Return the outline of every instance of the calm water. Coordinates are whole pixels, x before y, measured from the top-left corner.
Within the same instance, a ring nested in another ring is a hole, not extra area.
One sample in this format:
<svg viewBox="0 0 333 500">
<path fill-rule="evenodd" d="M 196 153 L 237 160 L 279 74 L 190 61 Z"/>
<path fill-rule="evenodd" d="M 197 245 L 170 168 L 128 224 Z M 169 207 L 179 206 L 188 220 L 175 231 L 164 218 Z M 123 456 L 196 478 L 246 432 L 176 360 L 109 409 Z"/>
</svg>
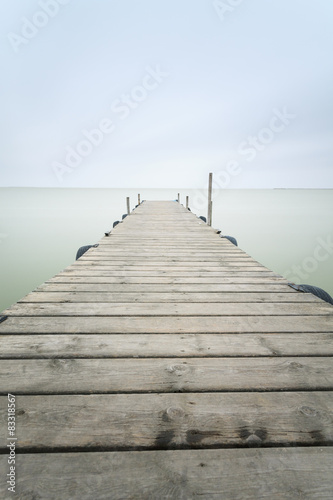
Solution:
<svg viewBox="0 0 333 500">
<path fill-rule="evenodd" d="M 126 196 L 130 196 L 132 209 L 136 203 L 138 190 L 122 189 L 48 189 L 26 188 L 0 188 L 0 255 L 1 277 L 0 310 L 15 302 L 43 282 L 56 274 L 75 260 L 76 251 L 80 246 L 97 242 L 112 225 L 114 220 L 121 219 L 121 215 L 126 212 Z M 322 287 L 333 296 L 333 190 L 222 190 L 214 192 L 213 226 L 226 234 L 236 237 L 240 247 L 264 265 L 298 283 L 307 283 Z M 185 196 L 189 194 L 191 210 L 199 215 L 206 215 L 205 198 L 201 192 L 193 190 L 181 190 L 181 202 L 185 202 Z M 140 189 L 141 199 L 172 200 L 177 196 L 177 190 L 163 189 Z"/>
</svg>

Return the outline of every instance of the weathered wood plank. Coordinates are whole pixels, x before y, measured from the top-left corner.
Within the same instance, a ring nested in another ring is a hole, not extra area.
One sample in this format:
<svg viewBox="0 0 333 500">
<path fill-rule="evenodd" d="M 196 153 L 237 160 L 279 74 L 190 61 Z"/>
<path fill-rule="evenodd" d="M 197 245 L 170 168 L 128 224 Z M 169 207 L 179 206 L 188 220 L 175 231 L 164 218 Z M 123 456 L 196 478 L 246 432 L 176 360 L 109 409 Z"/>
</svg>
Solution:
<svg viewBox="0 0 333 500">
<path fill-rule="evenodd" d="M 147 250 L 168 250 L 177 251 L 178 249 L 181 251 L 195 250 L 217 250 L 232 255 L 245 253 L 238 247 L 234 247 L 237 251 L 231 251 L 230 246 L 226 247 L 219 241 L 207 241 L 206 237 L 200 242 L 191 240 L 191 241 L 188 240 L 185 242 L 181 240 L 170 242 L 170 239 L 145 239 L 140 236 L 140 249 Z M 106 252 L 108 247 L 113 250 L 118 249 L 123 249 L 125 245 L 127 249 L 135 251 L 138 250 L 138 245 L 131 237 L 119 239 L 110 237 L 109 243 L 105 242 L 99 247 L 91 249 L 90 254 L 97 252 L 98 253 Z"/>
<path fill-rule="evenodd" d="M 149 450 L 224 447 L 239 446 L 250 447 L 273 446 L 332 445 L 333 439 L 333 416 L 333 391 L 318 392 L 247 393 L 165 394 L 132 394 L 71 396 L 22 396 L 18 398 L 16 423 L 19 430 L 17 444 L 19 450 L 37 449 L 41 451 L 49 450 L 94 449 L 112 451 L 121 450 Z M 7 397 L 0 397 L 0 416 L 0 450 L 5 452 L 8 442 L 6 435 L 6 409 Z"/>
<path fill-rule="evenodd" d="M 327 333 L 237 334 L 150 334 L 91 334 L 79 335 L 75 334 L 27 335 L 0 335 L 0 358 L 6 359 L 25 358 L 83 358 L 162 357 L 224 357 L 294 356 L 333 356 L 333 333 Z"/>
<path fill-rule="evenodd" d="M 206 252 L 211 250 L 217 252 L 223 256 L 248 256 L 241 248 L 235 246 L 225 245 L 219 241 L 220 242 L 207 242 L 206 236 L 201 243 L 193 242 L 193 239 L 185 241 L 181 240 L 174 240 L 172 244 L 170 244 L 170 238 L 163 240 L 162 238 L 156 239 L 142 238 L 142 233 L 138 237 L 141 246 L 138 249 L 138 243 L 133 241 L 133 237 L 126 239 L 111 239 L 106 242 L 106 241 L 101 240 L 98 247 L 89 249 L 87 255 L 104 254 L 111 253 L 116 250 L 123 250 L 125 246 L 126 249 L 134 251 L 142 250 L 144 253 L 149 252 L 155 252 L 159 250 L 175 252 L 180 251 L 180 254 L 189 252 L 190 251 L 202 251 Z"/>
<path fill-rule="evenodd" d="M 185 450 L 134 452 L 74 453 L 30 454 L 17 456 L 17 490 L 22 498 L 89 500 L 95 497 L 99 500 L 152 499 L 190 499 L 199 498 L 205 500 L 217 499 L 232 500 L 238 499 L 255 500 L 266 498 L 273 500 L 294 500 L 300 498 L 315 500 L 331 500 L 333 487 L 333 448 L 321 447 L 302 447 L 298 448 L 281 448 L 205 450 Z M 0 483 L 0 495 L 4 500 L 13 499 L 13 494 L 7 491 L 5 481 Z M 7 456 L 0 456 L 1 470 L 5 471 L 7 467 Z"/>
<path fill-rule="evenodd" d="M 203 303 L 218 303 L 231 302 L 235 303 L 252 302 L 256 303 L 265 302 L 277 303 L 284 302 L 290 303 L 299 302 L 321 302 L 319 298 L 309 293 L 291 293 L 293 294 L 266 292 L 234 292 L 230 293 L 222 292 L 173 292 L 105 292 L 48 292 L 46 287 L 44 291 L 36 291 L 30 293 L 18 302 L 29 302 L 40 303 L 49 302 L 66 303 L 109 302 L 113 303 L 117 302 L 130 303 L 134 302 L 141 303 L 163 302 L 188 303 L 198 302 Z"/>
<path fill-rule="evenodd" d="M 191 273 L 195 274 L 202 273 L 206 274 L 227 272 L 231 271 L 235 272 L 254 271 L 263 271 L 272 273 L 273 272 L 263 266 L 251 262 L 249 263 L 237 263 L 231 262 L 227 264 L 224 263 L 218 266 L 193 268 L 192 266 L 180 266 L 174 269 L 172 266 L 143 266 L 145 265 L 137 266 L 118 266 L 113 264 L 112 261 L 96 261 L 80 262 L 78 261 L 64 270 L 68 272 L 73 271 L 93 270 L 95 271 L 100 270 L 104 272 L 137 273 L 152 272 L 158 274 L 180 273 L 185 274 Z"/>
<path fill-rule="evenodd" d="M 285 279 L 273 274 L 269 276 L 257 277 L 245 276 L 241 277 L 236 275 L 229 275 L 218 278 L 202 277 L 169 277 L 165 276 L 157 277 L 118 277 L 98 276 L 94 277 L 76 276 L 71 276 L 69 272 L 68 274 L 60 274 L 50 279 L 48 283 L 62 282 L 65 283 L 91 283 L 126 284 L 190 284 L 195 285 L 200 284 L 243 283 L 253 284 L 258 283 L 283 283 L 287 285 L 287 281 Z"/>
<path fill-rule="evenodd" d="M 192 293 L 196 292 L 203 293 L 226 293 L 230 294 L 237 293 L 257 292 L 264 293 L 279 293 L 288 294 L 288 298 L 291 294 L 299 296 L 312 295 L 298 292 L 288 286 L 285 282 L 241 284 L 228 283 L 212 284 L 198 284 L 194 287 L 190 284 L 112 284 L 112 290 L 108 284 L 84 283 L 54 283 L 46 282 L 38 287 L 35 291 L 40 291 L 57 292 L 61 291 L 86 292 L 93 292 L 132 293 L 165 293 L 169 292 L 176 293 Z"/>
<path fill-rule="evenodd" d="M 13 360 L 2 360 L 0 366 L 0 393 L 5 395 L 9 392 L 13 394 L 70 394 L 154 392 L 177 392 L 274 391 L 333 390 L 332 359 L 324 357 L 236 358 L 227 357 L 225 358 L 187 358 L 91 359 L 21 359 L 15 361 L 15 368 L 13 372 Z"/>
<path fill-rule="evenodd" d="M 214 268 L 226 265 L 259 265 L 259 263 L 249 257 L 229 258 L 217 259 L 215 258 L 204 261 L 202 259 L 182 258 L 177 259 L 164 257 L 148 259 L 144 258 L 139 258 L 134 255 L 132 257 L 125 260 L 120 258 L 114 258 L 110 256 L 90 256 L 85 254 L 78 260 L 71 264 L 76 267 L 85 266 L 96 265 L 100 262 L 111 267 L 115 267 L 119 269 L 126 268 L 138 267 L 139 269 L 143 267 L 152 268 L 170 268 L 171 263 L 173 268 L 184 268 L 184 267 L 196 269 L 198 267 Z"/>
<path fill-rule="evenodd" d="M 149 238 L 149 233 L 144 234 L 141 230 L 135 237 L 140 240 L 140 248 L 155 248 L 163 247 L 167 249 L 178 249 L 178 245 L 181 250 L 185 250 L 189 248 L 198 249 L 204 249 L 211 248 L 220 250 L 224 252 L 232 252 L 234 248 L 237 251 L 242 252 L 243 250 L 234 245 L 225 244 L 225 240 L 214 235 L 211 239 L 206 234 L 200 239 L 201 230 L 196 237 L 192 235 L 188 238 L 177 238 L 177 233 L 170 231 L 171 236 L 157 237 L 152 229 Z M 126 244 L 129 248 L 138 249 L 136 242 L 133 238 L 133 234 L 132 230 L 128 230 L 129 234 L 126 238 L 125 234 L 121 237 L 111 235 L 107 238 L 100 240 L 100 246 L 98 247 L 98 251 L 105 250 Z M 183 232 L 187 233 L 186 227 Z"/>
<path fill-rule="evenodd" d="M 98 258 L 83 255 L 83 256 L 72 265 L 76 266 L 85 265 L 84 262 L 109 261 L 111 266 L 118 265 L 136 265 L 159 266 L 169 266 L 170 262 L 172 265 L 191 266 L 201 265 L 212 266 L 218 265 L 220 266 L 235 263 L 236 265 L 251 262 L 258 266 L 258 262 L 249 258 L 231 258 L 225 259 L 222 257 L 215 257 L 211 255 L 205 257 L 186 255 L 178 257 L 159 254 L 155 254 L 154 256 L 146 256 L 133 254 L 129 255 L 109 255 L 104 257 Z"/>
<path fill-rule="evenodd" d="M 273 272 L 262 269 L 253 267 L 243 268 L 230 267 L 229 269 L 225 268 L 218 269 L 214 272 L 202 272 L 193 270 L 188 272 L 180 272 L 171 270 L 167 271 L 162 271 L 150 269 L 145 271 L 144 267 L 141 271 L 123 270 L 125 271 L 111 269 L 106 266 L 88 266 L 90 267 L 75 268 L 67 269 L 61 272 L 61 276 L 93 276 L 116 277 L 168 277 L 172 278 L 176 277 L 185 278 L 191 277 L 196 278 L 222 278 L 231 276 L 244 277 L 264 277 L 279 276 Z"/>
<path fill-rule="evenodd" d="M 173 316 L 177 317 L 188 316 L 206 316 L 210 317 L 235 316 L 307 316 L 329 315 L 333 322 L 333 306 L 323 301 L 313 303 L 285 303 L 235 303 L 231 302 L 221 303 L 156 303 L 111 303 L 107 302 L 85 303 L 18 303 L 5 310 L 3 314 L 13 316 L 107 316 L 145 317 L 154 316 Z"/>
<path fill-rule="evenodd" d="M 193 258 L 193 260 L 200 260 L 207 261 L 215 259 L 219 260 L 223 260 L 223 256 L 219 251 L 214 252 L 210 251 L 204 252 L 192 252 L 188 251 L 180 252 L 175 251 L 171 252 L 166 251 L 154 252 L 150 250 L 145 251 L 139 250 L 131 252 L 125 249 L 123 251 L 119 250 L 112 251 L 110 247 L 108 252 L 108 256 L 112 259 L 117 258 L 122 259 L 129 257 L 134 257 L 138 259 L 143 258 L 153 258 L 161 260 L 163 258 L 178 259 L 182 257 L 187 260 Z"/>
<path fill-rule="evenodd" d="M 64 317 L 58 316 L 55 321 L 54 317 L 10 317 L 0 324 L 0 334 L 7 334 L 18 333 L 35 335 L 41 333 L 57 333 L 61 334 L 70 333 L 136 333 L 161 333 L 165 334 L 174 333 L 278 333 L 286 332 L 291 333 L 302 332 L 307 333 L 316 332 L 320 333 L 333 332 L 333 318 L 329 316 L 309 316 L 305 317 L 293 316 L 245 316 L 207 317 L 199 316 L 181 317 L 153 316 L 145 318 L 141 317 Z"/>
</svg>

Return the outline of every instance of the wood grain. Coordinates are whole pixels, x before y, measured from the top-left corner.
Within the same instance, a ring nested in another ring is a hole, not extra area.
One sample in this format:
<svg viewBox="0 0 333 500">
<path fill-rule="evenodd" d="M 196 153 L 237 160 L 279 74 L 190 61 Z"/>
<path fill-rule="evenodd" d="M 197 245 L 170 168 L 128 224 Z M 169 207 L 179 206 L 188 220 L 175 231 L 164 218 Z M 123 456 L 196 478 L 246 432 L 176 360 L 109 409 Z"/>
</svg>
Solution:
<svg viewBox="0 0 333 500">
<path fill-rule="evenodd" d="M 0 334 L 21 334 L 57 333 L 61 334 L 70 333 L 120 333 L 162 333 L 166 334 L 175 333 L 295 333 L 308 333 L 312 332 L 323 333 L 328 332 L 333 334 L 333 319 L 330 315 L 318 316 L 277 316 L 235 316 L 207 317 L 198 316 L 180 317 L 153 316 L 149 317 L 69 317 L 61 316 L 55 317 L 10 317 L 0 324 Z"/>
<path fill-rule="evenodd" d="M 222 357 L 229 356 L 233 357 L 290 356 L 333 356 L 333 333 L 321 333 L 245 334 L 228 334 L 173 334 L 169 335 L 161 334 L 98 334 L 70 335 L 66 334 L 34 335 L 0 335 L 0 358 L 6 359 L 29 358 L 104 358 L 143 357 L 147 358 L 158 357 Z"/>
<path fill-rule="evenodd" d="M 0 367 L 0 394 L 68 394 L 156 392 L 269 391 L 290 390 L 294 391 L 313 390 L 333 390 L 333 375 L 331 359 L 326 357 L 229 358 L 160 358 L 86 359 L 33 359 L 7 360 L 2 360 Z"/>
<path fill-rule="evenodd" d="M 175 499 L 180 500 L 199 498 L 206 500 L 216 499 L 233 500 L 237 499 L 256 500 L 266 498 L 272 500 L 294 500 L 298 498 L 317 500 L 331 500 L 333 487 L 333 449 L 324 447 L 297 447 L 299 448 L 196 450 L 177 450 L 129 452 L 29 454 L 18 456 L 17 467 L 20 472 L 17 477 L 17 490 L 22 498 L 60 500 L 90 500 L 94 498 L 101 500 L 111 500 Z M 12 499 L 14 495 L 7 491 L 3 480 L 0 484 L 0 496 L 5 500 Z M 0 456 L 1 470 L 6 470 L 7 456 Z"/>
<path fill-rule="evenodd" d="M 95 303 L 104 302 L 118 303 L 154 303 L 152 302 L 162 303 L 166 302 L 171 303 L 219 303 L 231 302 L 236 303 L 250 302 L 255 303 L 278 303 L 282 302 L 289 303 L 298 302 L 302 303 L 307 302 L 318 302 L 322 303 L 319 298 L 309 293 L 294 293 L 252 292 L 233 292 L 229 293 L 223 292 L 140 292 L 77 292 L 49 291 L 45 287 L 45 292 L 41 291 L 37 291 L 30 293 L 18 302 L 37 303 L 51 302 L 62 303 L 85 303 L 90 302 Z"/>
<path fill-rule="evenodd" d="M 137 317 L 168 316 L 180 318 L 184 316 L 206 316 L 211 318 L 229 316 L 294 316 L 327 315 L 333 320 L 333 307 L 322 300 L 320 303 L 305 302 L 291 303 L 233 303 L 229 302 L 223 303 L 160 303 L 155 302 L 149 303 L 112 303 L 108 302 L 82 303 L 18 303 L 7 309 L 2 314 L 13 316 L 68 316 L 72 317 L 81 316 L 121 316 L 128 317 L 133 316 Z"/>
<path fill-rule="evenodd" d="M 18 398 L 16 423 L 19 430 L 17 446 L 20 450 L 36 449 L 53 451 L 69 449 L 132 450 L 204 448 L 242 446 L 246 447 L 275 446 L 329 445 L 333 443 L 333 392 L 307 392 L 305 393 L 242 393 L 222 394 L 218 393 L 192 394 L 126 394 L 104 395 L 22 396 Z M 7 444 L 5 418 L 0 418 L 0 449 L 5 452 Z M 0 397 L 0 408 L 6 405 L 6 397 Z"/>
<path fill-rule="evenodd" d="M 139 294 L 148 292 L 153 293 L 163 293 L 167 292 L 178 293 L 192 293 L 196 292 L 205 293 L 226 293 L 231 294 L 236 293 L 261 292 L 266 293 L 271 292 L 275 293 L 292 294 L 297 295 L 300 297 L 307 295 L 313 297 L 313 295 L 297 292 L 286 284 L 286 282 L 260 283 L 230 283 L 198 284 L 194 287 L 190 284 L 151 284 L 144 283 L 132 284 L 133 283 L 112 284 L 112 288 L 106 284 L 88 283 L 53 283 L 47 282 L 37 287 L 36 291 L 53 291 L 57 292 L 62 291 L 87 292 L 114 292 L 135 293 Z"/>
<path fill-rule="evenodd" d="M 268 276 L 261 276 L 261 275 L 254 277 L 246 275 L 241 277 L 236 274 L 217 277 L 174 277 L 170 276 L 148 277 L 134 277 L 128 276 L 124 277 L 100 276 L 102 275 L 92 276 L 79 276 L 63 273 L 50 279 L 47 283 L 87 283 L 130 284 L 190 284 L 194 285 L 203 284 L 260 284 L 283 283 L 287 286 L 287 281 L 273 273 Z"/>
</svg>

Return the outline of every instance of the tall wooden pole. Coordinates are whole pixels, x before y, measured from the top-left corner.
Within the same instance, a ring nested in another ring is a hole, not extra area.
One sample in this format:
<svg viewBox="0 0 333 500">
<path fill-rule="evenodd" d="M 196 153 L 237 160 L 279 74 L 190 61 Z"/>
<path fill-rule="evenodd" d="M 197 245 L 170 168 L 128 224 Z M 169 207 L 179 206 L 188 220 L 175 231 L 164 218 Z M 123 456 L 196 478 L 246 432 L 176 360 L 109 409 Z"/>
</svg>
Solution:
<svg viewBox="0 0 333 500">
<path fill-rule="evenodd" d="M 208 210 L 207 223 L 210 227 L 212 224 L 212 184 L 213 174 L 211 173 L 209 173 L 209 177 L 208 196 Z"/>
<path fill-rule="evenodd" d="M 189 207 L 189 196 L 186 196 L 186 209 L 190 208 Z"/>
<path fill-rule="evenodd" d="M 130 215 L 130 198 L 128 197 L 126 198 L 127 206 L 127 214 Z"/>
<path fill-rule="evenodd" d="M 179 204 L 180 202 L 180 193 L 178 193 L 177 200 Z"/>
<path fill-rule="evenodd" d="M 138 194 L 138 204 L 139 206 L 141 202 L 140 199 L 140 194 Z"/>
</svg>

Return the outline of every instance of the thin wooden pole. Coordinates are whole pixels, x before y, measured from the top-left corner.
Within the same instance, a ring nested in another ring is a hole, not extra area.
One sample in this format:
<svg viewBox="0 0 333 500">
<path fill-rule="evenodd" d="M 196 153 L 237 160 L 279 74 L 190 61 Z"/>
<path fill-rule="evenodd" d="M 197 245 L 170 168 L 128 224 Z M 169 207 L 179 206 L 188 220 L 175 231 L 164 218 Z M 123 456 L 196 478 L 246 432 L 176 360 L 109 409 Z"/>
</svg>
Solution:
<svg viewBox="0 0 333 500">
<path fill-rule="evenodd" d="M 212 184 L 213 174 L 211 173 L 209 173 L 209 177 L 208 196 L 208 210 L 207 223 L 210 227 L 212 224 Z"/>
<path fill-rule="evenodd" d="M 210 224 L 208 225 L 212 226 L 212 209 L 213 203 L 211 200 L 210 205 Z"/>
<path fill-rule="evenodd" d="M 180 193 L 178 193 L 177 200 L 179 204 L 180 202 Z"/>
<path fill-rule="evenodd" d="M 140 194 L 138 194 L 138 204 L 139 206 L 141 202 L 140 199 Z"/>
<path fill-rule="evenodd" d="M 189 207 L 189 196 L 186 196 L 186 209 L 190 208 Z"/>
<path fill-rule="evenodd" d="M 127 214 L 130 215 L 130 198 L 128 197 L 126 198 L 127 206 Z"/>
</svg>

